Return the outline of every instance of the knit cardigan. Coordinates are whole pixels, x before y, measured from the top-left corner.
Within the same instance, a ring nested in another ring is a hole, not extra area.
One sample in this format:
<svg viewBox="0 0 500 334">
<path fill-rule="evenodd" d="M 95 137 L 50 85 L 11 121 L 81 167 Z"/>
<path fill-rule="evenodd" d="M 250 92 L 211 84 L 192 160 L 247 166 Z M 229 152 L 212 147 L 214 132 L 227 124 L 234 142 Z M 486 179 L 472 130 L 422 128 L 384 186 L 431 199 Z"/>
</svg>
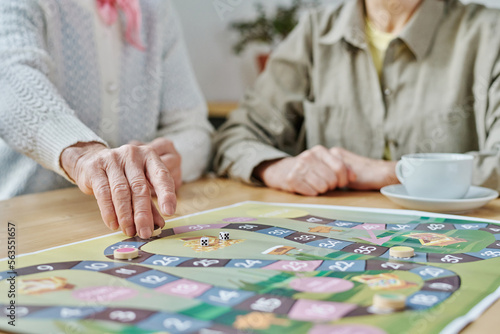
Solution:
<svg viewBox="0 0 500 334">
<path fill-rule="evenodd" d="M 182 170 L 184 182 L 198 178 L 206 168 L 210 154 L 212 129 L 207 119 L 206 105 L 192 71 L 175 12 L 169 0 L 141 0 L 142 19 L 141 40 L 147 51 L 141 51 L 126 42 L 124 36 L 125 25 L 122 17 L 113 26 L 106 26 L 99 17 L 94 0 L 18 0 L 0 2 L 0 200 L 19 195 L 66 187 L 71 185 L 60 165 L 60 155 L 64 149 L 78 142 L 99 142 L 115 148 L 134 140 L 146 142 L 162 136 L 172 140 L 182 157 Z"/>
</svg>

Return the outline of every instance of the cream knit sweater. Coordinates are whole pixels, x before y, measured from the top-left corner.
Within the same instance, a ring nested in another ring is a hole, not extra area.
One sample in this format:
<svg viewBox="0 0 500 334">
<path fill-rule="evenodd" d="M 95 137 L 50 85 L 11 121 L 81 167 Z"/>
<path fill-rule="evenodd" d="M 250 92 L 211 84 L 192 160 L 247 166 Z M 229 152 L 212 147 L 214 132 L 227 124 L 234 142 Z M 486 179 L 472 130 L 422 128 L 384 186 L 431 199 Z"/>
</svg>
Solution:
<svg viewBox="0 0 500 334">
<path fill-rule="evenodd" d="M 79 142 L 98 141 L 115 148 L 136 139 L 145 143 L 163 135 L 172 140 L 183 158 L 182 169 L 184 181 L 189 181 L 199 177 L 207 166 L 211 147 L 211 127 L 207 120 L 207 112 L 204 100 L 192 72 L 175 12 L 169 0 L 140 0 L 143 18 L 141 39 L 147 50 L 143 53 L 125 42 L 123 20 L 112 26 L 103 25 L 97 13 L 94 0 L 0 0 L 0 200 L 21 194 L 45 191 L 70 186 L 59 164 L 60 153 L 67 147 Z"/>
</svg>

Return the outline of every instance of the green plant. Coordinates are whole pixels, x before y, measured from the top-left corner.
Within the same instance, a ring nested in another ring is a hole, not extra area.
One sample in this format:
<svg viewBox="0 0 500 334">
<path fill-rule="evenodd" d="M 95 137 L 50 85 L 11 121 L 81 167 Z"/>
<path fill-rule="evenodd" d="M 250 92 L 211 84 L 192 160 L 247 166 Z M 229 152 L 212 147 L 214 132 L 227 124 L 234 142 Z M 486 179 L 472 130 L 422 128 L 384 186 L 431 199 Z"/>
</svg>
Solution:
<svg viewBox="0 0 500 334">
<path fill-rule="evenodd" d="M 239 40 L 234 44 L 233 49 L 236 54 L 242 53 L 249 43 L 258 42 L 273 45 L 282 40 L 292 31 L 298 22 L 298 11 L 306 5 L 316 5 L 317 0 L 307 2 L 303 0 L 294 0 L 290 7 L 282 6 L 278 6 L 274 15 L 269 17 L 261 3 L 256 4 L 257 17 L 255 20 L 234 22 L 230 23 L 230 28 L 239 33 Z"/>
</svg>

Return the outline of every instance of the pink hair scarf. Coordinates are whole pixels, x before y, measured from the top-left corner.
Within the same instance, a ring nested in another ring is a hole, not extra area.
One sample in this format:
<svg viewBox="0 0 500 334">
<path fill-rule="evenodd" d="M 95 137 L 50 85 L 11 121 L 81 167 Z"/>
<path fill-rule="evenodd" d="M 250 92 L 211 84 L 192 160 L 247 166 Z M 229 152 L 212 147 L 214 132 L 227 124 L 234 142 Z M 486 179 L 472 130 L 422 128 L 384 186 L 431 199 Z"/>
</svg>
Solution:
<svg viewBox="0 0 500 334">
<path fill-rule="evenodd" d="M 142 19 L 140 6 L 139 4 L 139 0 L 97 0 L 98 13 L 106 25 L 111 25 L 115 23 L 118 18 L 118 11 L 121 10 L 125 16 L 126 20 L 126 41 L 138 49 L 144 51 L 145 49 L 140 40 L 140 32 Z"/>
</svg>

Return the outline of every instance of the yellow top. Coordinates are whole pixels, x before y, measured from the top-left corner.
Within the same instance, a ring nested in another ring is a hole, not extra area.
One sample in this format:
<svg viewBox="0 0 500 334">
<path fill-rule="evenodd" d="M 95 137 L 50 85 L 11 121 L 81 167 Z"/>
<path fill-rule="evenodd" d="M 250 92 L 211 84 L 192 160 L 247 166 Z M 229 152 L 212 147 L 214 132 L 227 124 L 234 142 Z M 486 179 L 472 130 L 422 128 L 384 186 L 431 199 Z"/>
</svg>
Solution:
<svg viewBox="0 0 500 334">
<path fill-rule="evenodd" d="M 378 30 L 368 18 L 366 18 L 366 37 L 371 53 L 375 67 L 376 67 L 379 78 L 381 77 L 382 70 L 386 51 L 391 41 L 394 39 L 395 35 L 391 33 L 388 33 Z"/>
<path fill-rule="evenodd" d="M 385 55 L 388 47 L 390 43 L 394 38 L 394 34 L 385 32 L 378 30 L 368 18 L 366 18 L 366 36 L 367 42 L 369 46 L 373 61 L 379 77 L 379 81 L 381 78 L 382 72 Z M 392 157 L 391 153 L 390 148 L 387 141 L 385 145 L 383 159 L 390 161 Z"/>
</svg>

